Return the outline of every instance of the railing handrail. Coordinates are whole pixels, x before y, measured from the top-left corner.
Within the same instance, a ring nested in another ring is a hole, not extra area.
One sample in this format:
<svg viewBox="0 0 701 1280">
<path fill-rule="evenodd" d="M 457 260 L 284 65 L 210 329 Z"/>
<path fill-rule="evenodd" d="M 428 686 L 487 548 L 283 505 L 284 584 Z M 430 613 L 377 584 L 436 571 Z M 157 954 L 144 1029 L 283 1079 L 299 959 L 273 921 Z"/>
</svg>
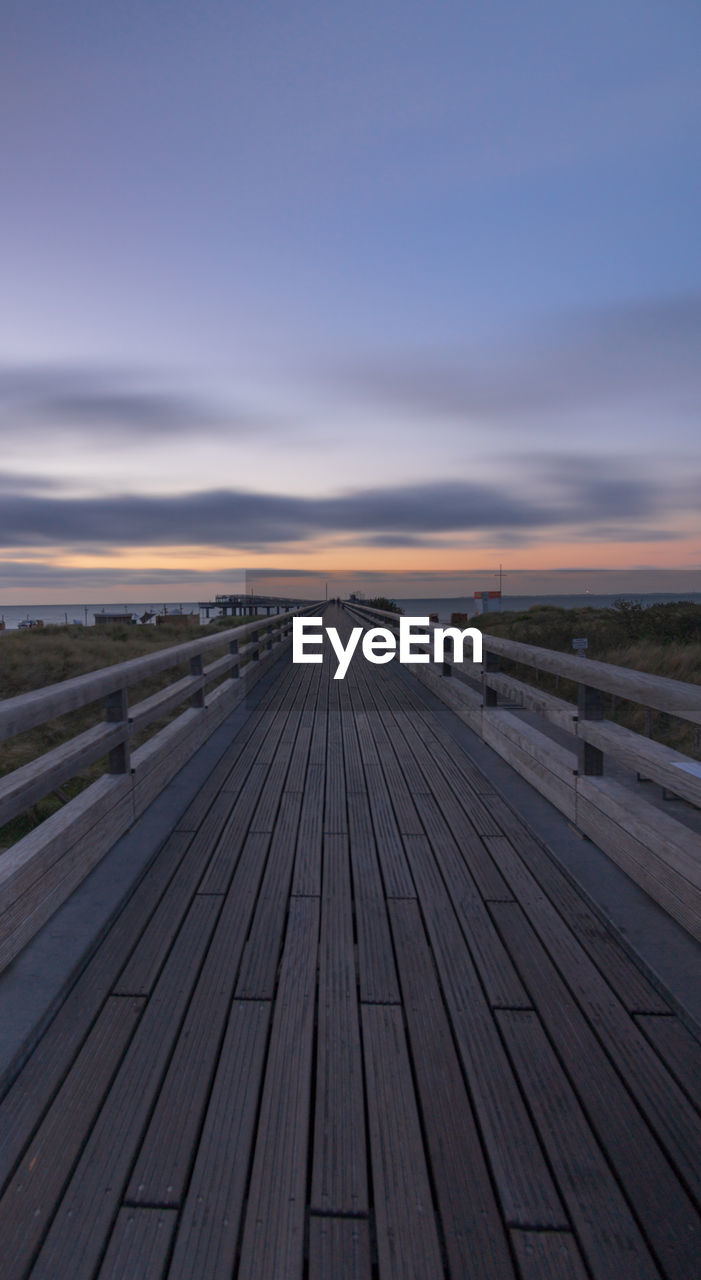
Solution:
<svg viewBox="0 0 701 1280">
<path fill-rule="evenodd" d="M 118 663 L 0 701 L 0 740 L 7 739 L 56 717 L 87 705 L 118 689 L 127 688 L 154 674 L 183 664 L 192 659 L 228 643 L 239 640 L 273 623 L 273 619 L 260 617 L 236 627 L 218 631 L 212 635 L 164 647 L 156 652 Z M 274 615 L 275 626 L 295 615 L 319 607 L 320 601 Z"/>
<path fill-rule="evenodd" d="M 677 680 L 588 658 L 573 655 L 495 636 L 482 630 L 483 649 L 489 652 L 606 692 L 695 723 L 701 723 L 701 685 Z M 346 601 L 349 608 L 367 612 L 390 620 L 398 626 L 399 615 L 355 602 Z"/>
</svg>

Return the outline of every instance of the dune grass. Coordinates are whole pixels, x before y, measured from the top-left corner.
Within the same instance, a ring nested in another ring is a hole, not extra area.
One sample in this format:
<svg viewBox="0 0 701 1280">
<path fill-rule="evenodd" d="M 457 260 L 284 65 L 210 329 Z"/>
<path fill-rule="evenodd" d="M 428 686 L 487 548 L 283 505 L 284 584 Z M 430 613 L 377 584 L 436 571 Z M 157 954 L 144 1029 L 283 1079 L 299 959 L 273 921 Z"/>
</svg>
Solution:
<svg viewBox="0 0 701 1280">
<path fill-rule="evenodd" d="M 564 609 L 554 606 L 534 606 L 524 613 L 507 612 L 483 615 L 471 621 L 486 633 L 571 654 L 574 637 L 587 637 L 589 658 L 689 683 L 701 684 L 701 605 L 685 602 L 655 605 L 645 609 L 631 601 L 620 601 L 610 608 L 586 608 Z M 621 698 L 606 695 L 606 717 L 635 731 L 649 736 L 694 758 L 701 759 L 701 733 L 697 727 L 663 712 L 651 711 Z M 576 687 L 573 681 L 539 672 L 522 664 L 502 662 L 501 666 L 526 682 L 534 684 L 567 700 L 576 701 Z"/>
<path fill-rule="evenodd" d="M 158 626 L 104 625 L 98 627 L 52 626 L 30 631 L 5 632 L 0 639 L 0 699 L 8 698 L 205 636 L 209 636 L 253 620 L 249 618 L 219 620 L 206 626 L 162 625 Z M 104 705 L 99 701 L 46 723 L 0 744 L 0 776 L 11 772 L 104 719 Z M 57 791 L 47 796 L 0 830 L 0 849 L 8 847 L 49 816 L 107 770 L 107 761 L 103 759 L 83 771 Z M 173 682 L 189 670 L 186 663 L 182 669 L 172 668 L 129 688 L 131 706 Z M 138 746 L 183 711 L 182 705 L 152 724 L 131 745 Z M 220 656 L 216 648 L 207 660 Z M 223 640 L 221 652 L 227 651 Z"/>
</svg>

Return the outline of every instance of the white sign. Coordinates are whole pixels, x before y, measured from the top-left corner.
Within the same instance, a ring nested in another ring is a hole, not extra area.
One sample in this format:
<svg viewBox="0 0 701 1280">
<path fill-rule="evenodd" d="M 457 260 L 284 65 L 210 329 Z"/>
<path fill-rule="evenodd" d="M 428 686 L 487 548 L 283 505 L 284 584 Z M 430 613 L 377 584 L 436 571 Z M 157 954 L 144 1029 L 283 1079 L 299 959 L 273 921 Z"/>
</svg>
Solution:
<svg viewBox="0 0 701 1280">
<path fill-rule="evenodd" d="M 576 650 L 586 650 L 588 647 L 588 638 L 573 638 L 572 643 L 572 648 Z"/>
</svg>

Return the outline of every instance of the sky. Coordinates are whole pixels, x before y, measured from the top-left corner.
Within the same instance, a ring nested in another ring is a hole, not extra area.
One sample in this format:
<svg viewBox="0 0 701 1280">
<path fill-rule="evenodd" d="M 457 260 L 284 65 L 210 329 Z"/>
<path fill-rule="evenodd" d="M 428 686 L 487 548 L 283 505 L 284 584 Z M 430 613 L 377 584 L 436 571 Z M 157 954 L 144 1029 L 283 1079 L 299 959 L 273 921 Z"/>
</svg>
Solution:
<svg viewBox="0 0 701 1280">
<path fill-rule="evenodd" d="M 691 0 L 595 0 L 573 7 L 556 0 L 443 0 L 356 0 L 355 4 L 158 0 L 26 3 L 0 7 L 0 281 L 0 602 L 202 598 L 259 575 L 376 573 L 453 574 L 480 587 L 501 562 L 513 573 L 563 569 L 562 590 L 576 590 L 582 572 L 677 569 L 701 591 L 701 251 L 701 9 Z"/>
</svg>

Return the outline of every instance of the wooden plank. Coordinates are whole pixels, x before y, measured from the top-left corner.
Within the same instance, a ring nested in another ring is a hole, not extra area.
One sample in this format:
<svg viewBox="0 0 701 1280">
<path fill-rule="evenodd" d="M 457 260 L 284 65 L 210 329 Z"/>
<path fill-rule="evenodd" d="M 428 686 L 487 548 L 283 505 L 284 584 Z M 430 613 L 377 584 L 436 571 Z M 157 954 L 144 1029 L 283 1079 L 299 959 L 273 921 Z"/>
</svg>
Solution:
<svg viewBox="0 0 701 1280">
<path fill-rule="evenodd" d="M 232 792 L 220 791 L 205 812 L 197 830 L 191 834 L 191 846 L 193 858 L 197 861 L 203 876 L 221 835 L 231 818 L 236 798 Z"/>
<path fill-rule="evenodd" d="M 134 735 L 139 733 L 150 724 L 183 703 L 196 692 L 204 689 L 205 678 L 203 674 L 186 676 L 129 708 L 130 733 Z"/>
<path fill-rule="evenodd" d="M 415 898 L 415 890 L 406 858 L 402 838 L 393 809 L 392 800 L 380 765 L 365 765 L 365 771 L 368 799 L 374 830 L 376 848 L 387 898 Z M 418 819 L 404 825 L 420 826 Z"/>
<path fill-rule="evenodd" d="M 221 894 L 227 891 L 250 827 L 251 821 L 268 774 L 268 767 L 263 764 L 254 764 L 238 796 L 230 817 L 223 830 L 218 844 L 199 887 L 202 893 Z"/>
<path fill-rule="evenodd" d="M 397 678 L 393 686 L 386 690 L 394 710 L 395 718 L 416 733 L 433 754 L 437 746 L 443 747 L 447 757 L 451 760 L 459 744 L 456 737 L 438 718 L 431 709 L 418 683 L 410 682 Z M 468 756 L 461 750 L 459 769 L 464 779 L 476 795 L 483 797 L 494 793 L 493 784 Z"/>
<path fill-rule="evenodd" d="M 221 790 L 237 759 L 242 747 L 235 741 L 226 751 L 207 779 L 199 789 L 194 799 L 177 823 L 176 830 L 195 832 L 206 818 L 212 806 L 221 801 Z"/>
<path fill-rule="evenodd" d="M 152 988 L 189 907 L 202 874 L 202 867 L 198 858 L 193 856 L 192 841 L 189 833 L 176 832 L 171 838 L 175 844 L 179 844 L 182 854 L 178 867 L 121 974 L 114 984 L 113 994 L 126 996 L 147 995 Z"/>
<path fill-rule="evenodd" d="M 617 1065 L 645 1115 L 689 1185 L 701 1196 L 701 1173 L 696 1156 L 701 1147 L 701 1122 L 623 1007 L 570 932 L 560 922 L 551 904 L 544 900 L 532 905 L 523 900 L 523 908 L 516 908 L 516 904 L 492 904 L 490 908 L 501 927 L 502 916 L 494 913 L 506 910 L 502 920 L 515 922 L 521 931 L 531 933 L 523 912 L 530 916 L 533 927 L 566 981 L 573 995 L 596 1029 L 598 1036 Z M 521 947 L 525 946 L 520 932 L 517 932 Z M 523 868 L 522 878 L 528 875 Z"/>
<path fill-rule="evenodd" d="M 381 767 L 381 773 L 376 766 L 367 766 L 367 783 L 373 811 L 383 797 L 383 791 L 391 800 L 391 831 L 403 834 L 421 834 L 421 824 L 410 792 L 404 777 L 404 771 L 395 753 L 394 741 L 385 733 L 383 738 L 377 740 L 377 751 Z M 384 779 L 384 787 L 380 786 L 379 777 Z"/>
<path fill-rule="evenodd" d="M 453 908 L 459 920 L 475 964 L 483 981 L 489 1002 L 494 1007 L 528 1007 L 530 1003 L 494 926 L 493 922 L 435 802 L 430 796 L 417 797 L 417 802 L 436 863 L 440 870 Z"/>
<path fill-rule="evenodd" d="M 274 714 L 277 682 L 269 688 L 243 724 L 193 801 L 177 824 L 178 829 L 196 831 L 207 817 L 211 807 L 226 800 L 223 792 L 238 793 L 250 766 L 254 761 L 256 752 L 265 735 L 270 720 Z"/>
<path fill-rule="evenodd" d="M 244 749 L 227 779 L 223 782 L 223 790 L 238 793 L 245 780 L 251 763 L 265 763 L 266 745 L 269 739 L 276 743 L 279 737 L 279 700 L 291 682 L 292 677 L 290 672 L 285 672 L 269 689 L 257 719 L 252 717 L 242 728 L 237 738 L 244 740 Z"/>
<path fill-rule="evenodd" d="M 97 1280 L 152 1280 L 162 1280 L 166 1273 L 169 1250 L 175 1230 L 177 1216 L 175 1212 L 158 1208 L 143 1208 L 125 1207 L 120 1210 L 110 1240 L 106 1254 L 97 1276 Z"/>
<path fill-rule="evenodd" d="M 469 1276 L 474 1280 L 508 1280 L 514 1274 L 503 1224 L 499 1213 L 470 1104 L 417 903 L 406 900 L 392 902 L 389 907 L 411 1052 L 442 1232 L 451 1276 Z"/>
<path fill-rule="evenodd" d="M 69 1275 L 75 1280 L 91 1280 L 114 1220 L 140 1135 L 147 1118 L 220 908 L 217 900 L 202 897 L 194 903 L 129 1046 L 107 1098 L 90 1133 L 36 1262 L 37 1273 L 56 1276 Z"/>
<path fill-rule="evenodd" d="M 559 1228 L 568 1225 L 479 979 L 428 842 L 422 837 L 405 837 L 426 928 L 483 1140 L 507 1224 Z"/>
<path fill-rule="evenodd" d="M 280 743 L 273 762 L 267 766 L 268 773 L 249 826 L 252 831 L 272 833 L 275 827 L 276 819 L 292 752 L 292 745 L 288 743 Z"/>
<path fill-rule="evenodd" d="M 689 890 L 695 889 L 697 902 L 701 888 L 701 838 L 698 833 L 651 805 L 638 795 L 634 804 L 629 790 L 610 778 L 580 777 L 577 782 L 578 796 L 586 799 L 608 816 L 625 832 L 642 844 L 654 849 L 665 871 L 673 872 L 687 882 Z"/>
<path fill-rule="evenodd" d="M 410 699 L 409 704 L 415 713 L 410 719 L 404 708 L 395 710 L 395 718 L 418 763 L 432 793 L 444 804 L 458 802 L 474 830 L 480 834 L 495 834 L 498 830 L 490 813 L 483 786 L 479 789 L 473 785 L 475 772 L 466 754 L 450 736 L 446 734 L 434 717 L 426 718 L 426 709 L 419 699 Z M 395 701 L 404 690 L 403 683 L 396 678 L 385 684 L 384 691 L 388 699 Z M 418 790 L 426 791 L 425 785 Z"/>
<path fill-rule="evenodd" d="M 131 757 L 134 812 L 137 818 L 161 792 L 235 707 L 237 699 L 222 688 L 222 693 L 216 689 L 211 702 L 206 707 L 188 708 L 136 750 Z"/>
<path fill-rule="evenodd" d="M 385 899 L 379 867 L 367 795 L 360 793 L 354 793 L 348 796 L 351 862 L 356 919 L 360 997 L 363 1002 L 399 1003 L 400 998 Z"/>
<path fill-rule="evenodd" d="M 54 718 L 98 700 L 116 689 L 129 687 L 165 670 L 184 665 L 190 658 L 216 651 L 235 639 L 240 641 L 260 626 L 260 622 L 253 622 L 206 637 L 202 637 L 182 644 L 167 646 L 157 652 L 136 658 L 4 700 L 0 709 L 0 739 L 26 731 Z"/>
<path fill-rule="evenodd" d="M 191 1280 L 198 1275 L 213 1280 L 231 1280 L 236 1254 L 249 1167 L 249 1161 L 263 1072 L 271 1006 L 261 1002 L 233 1002 L 187 1194 L 180 1218 L 178 1232 L 169 1273 L 169 1280 Z"/>
<path fill-rule="evenodd" d="M 312 735 L 309 753 L 309 765 L 325 765 L 326 757 L 326 745 L 328 706 L 328 683 L 327 664 L 322 667 L 318 687 L 316 707 L 312 728 Z"/>
<path fill-rule="evenodd" d="M 539 1013 L 592 1125 L 647 1236 L 650 1245 L 669 1280 L 685 1280 L 694 1270 L 701 1245 L 701 1221 L 688 1195 L 661 1150 L 637 1106 L 582 1013 L 517 904 L 495 902 L 490 908 Z M 676 1107 L 674 1080 L 668 1076 L 671 1100 L 665 1117 L 679 1135 L 686 1116 Z M 660 1203 L 665 1205 L 664 1215 L 659 1213 Z M 601 1018 L 594 1021 L 600 1032 Z M 699 1170 L 691 1170 L 695 1181 Z"/>
<path fill-rule="evenodd" d="M 594 795 L 591 801 L 578 792 L 577 805 L 577 826 L 588 836 L 637 883 L 684 926 L 695 937 L 701 940 L 701 893 L 676 866 L 669 864 L 663 840 L 658 840 L 659 828 L 657 817 L 666 817 L 649 805 L 644 808 L 650 811 L 650 828 L 646 834 L 641 828 L 640 839 L 621 825 L 613 814 L 603 812 L 598 803 L 600 796 Z M 587 783 L 595 779 L 578 779 L 578 783 Z M 628 822 L 621 810 L 618 815 Z"/>
<path fill-rule="evenodd" d="M 371 728 L 369 714 L 365 709 L 357 675 L 351 667 L 347 680 L 347 684 L 352 712 L 363 765 L 378 764 L 379 761 Z"/>
<path fill-rule="evenodd" d="M 643 1015 L 638 1015 L 635 1020 L 655 1048 L 667 1067 L 686 1091 L 690 1099 L 697 1106 L 701 1105 L 701 1043 L 684 1025 L 676 1016 L 663 1017 Z"/>
<path fill-rule="evenodd" d="M 285 786 L 285 791 L 303 792 L 312 737 L 314 717 L 320 677 L 318 672 L 315 668 L 313 674 L 307 682 L 304 704 L 302 709 Z"/>
<path fill-rule="evenodd" d="M 3 852 L 0 861 L 0 896 L 5 908 L 27 891 L 60 858 L 86 837 L 94 838 L 104 821 L 105 830 L 120 828 L 125 804 L 127 818 L 131 801 L 131 781 L 125 776 L 106 775 L 100 778 L 61 810 L 51 816 L 36 829 Z"/>
<path fill-rule="evenodd" d="M 302 798 L 297 792 L 283 795 L 278 819 L 270 843 L 270 850 L 249 933 L 246 939 L 236 991 L 236 999 L 273 999 L 285 924 Z"/>
<path fill-rule="evenodd" d="M 340 696 L 341 712 L 341 731 L 343 744 L 346 785 L 346 792 L 365 791 L 365 780 L 359 741 L 348 689 L 344 681 L 344 686 Z"/>
<path fill-rule="evenodd" d="M 548 1232 L 513 1230 L 509 1233 L 522 1280 L 590 1280 L 574 1237 L 568 1231 Z"/>
<path fill-rule="evenodd" d="M 60 1089 L 53 1105 L 32 1137 L 0 1200 L 0 1238 L 2 1242 L 2 1272 L 4 1280 L 17 1280 L 24 1275 L 50 1223 L 57 1203 L 141 1014 L 144 1000 L 118 1000 L 113 998 L 107 1001 Z"/>
<path fill-rule="evenodd" d="M 543 755 L 535 754 L 535 745 L 524 733 L 518 741 L 515 734 L 504 736 L 502 723 L 496 719 L 488 718 L 485 712 L 482 737 L 487 745 L 491 747 L 522 777 L 571 820 L 576 822 L 576 800 L 574 771 L 576 767 L 576 757 L 570 753 L 558 752 L 561 759 L 564 755 L 568 777 L 557 776 L 562 770 L 556 773 L 552 767 L 558 758 L 553 749 Z"/>
<path fill-rule="evenodd" d="M 591 659 L 586 660 L 586 669 L 582 667 L 583 660 L 579 657 L 490 635 L 483 638 L 487 650 L 536 668 L 558 674 L 579 683 L 586 679 L 586 684 L 612 694 L 697 723 L 701 723 L 701 690 L 699 686 Z"/>
<path fill-rule="evenodd" d="M 372 1272 L 369 1227 L 366 1220 L 357 1219 L 311 1216 L 309 1230 L 309 1280 L 371 1280 Z"/>
<path fill-rule="evenodd" d="M 573 786 L 573 776 L 577 768 L 576 744 L 573 736 L 570 746 L 566 747 L 512 711 L 496 708 L 485 709 L 482 727 L 482 738 L 491 745 L 500 739 L 499 753 L 510 762 L 511 748 L 515 748 L 518 756 L 522 753 L 529 755 L 547 771 L 569 786 Z"/>
<path fill-rule="evenodd" d="M 541 716 L 549 722 L 574 734 L 578 716 L 577 705 L 547 693 L 514 677 L 500 673 L 483 671 L 483 684 L 495 690 Z"/>
<path fill-rule="evenodd" d="M 6 824 L 50 792 L 72 778 L 84 768 L 108 755 L 111 750 L 125 741 L 128 736 L 127 724 L 106 724 L 97 725 L 0 778 L 0 826 Z"/>
<path fill-rule="evenodd" d="M 160 1092 L 134 1166 L 125 1198 L 132 1203 L 177 1207 L 182 1202 L 196 1142 L 223 1034 L 244 943 L 259 889 L 268 837 L 260 832 L 249 835 L 229 893 L 222 909 Z"/>
<path fill-rule="evenodd" d="M 36 871 L 46 855 L 47 864 L 43 872 L 19 897 L 15 898 L 0 918 L 0 971 L 4 968 L 51 917 L 131 824 L 133 815 L 130 797 L 126 795 L 96 827 L 89 839 L 79 839 L 59 857 L 53 857 L 55 849 L 50 833 L 45 833 L 45 846 L 32 869 Z"/>
<path fill-rule="evenodd" d="M 256 762 L 271 765 L 279 752 L 281 744 L 290 745 L 294 738 L 294 731 L 286 738 L 286 732 L 291 719 L 296 730 L 297 718 L 304 700 L 305 682 L 298 669 L 291 668 L 285 675 L 277 687 L 277 697 L 272 705 L 274 712 L 256 757 Z"/>
<path fill-rule="evenodd" d="M 407 1280 L 420 1276 L 441 1276 L 443 1267 L 403 1025 L 401 1009 L 367 1005 L 362 1008 L 363 1044 L 366 1075 L 369 1134 L 374 1196 L 379 1274 Z"/>
<path fill-rule="evenodd" d="M 321 874 L 323 811 L 323 801 L 325 785 L 325 765 L 309 763 L 305 781 L 295 857 L 295 864 L 291 891 L 293 895 L 308 896 L 319 896 L 321 889 Z"/>
<path fill-rule="evenodd" d="M 7 1086 L 0 1113 L 4 1141 L 0 1145 L 0 1185 L 4 1181 L 80 1048 L 108 992 L 182 857 L 182 838 L 171 836 L 136 886 L 96 952 L 88 962 L 11 1085 Z"/>
<path fill-rule="evenodd" d="M 347 831 L 346 799 L 343 748 L 340 730 L 340 719 L 337 709 L 334 713 L 329 709 L 329 736 L 327 744 L 326 775 L 326 782 L 324 808 L 324 832 L 331 834 L 341 834 Z"/>
<path fill-rule="evenodd" d="M 429 668 L 417 667 L 413 673 L 416 680 L 448 707 L 475 732 L 480 733 L 482 720 L 482 695 L 453 678 L 445 678 Z"/>
<path fill-rule="evenodd" d="M 367 1213 L 368 1203 L 362 1064 L 354 956 L 352 904 L 348 840 L 344 835 L 326 835 L 324 842 L 324 877 L 319 956 L 319 994 L 314 1135 L 310 1207 L 325 1213 Z"/>
<path fill-rule="evenodd" d="M 600 721 L 579 720 L 576 735 L 606 753 L 610 753 L 621 763 L 651 779 L 701 808 L 701 778 L 678 766 L 697 764 L 687 756 L 662 744 L 608 720 Z"/>
<path fill-rule="evenodd" d="M 397 732 L 391 741 L 399 756 L 399 743 L 409 752 L 421 782 L 415 782 L 413 790 L 416 806 L 424 814 L 423 825 L 425 829 L 426 806 L 422 807 L 422 797 L 432 795 L 439 806 L 442 818 L 458 844 L 483 897 L 489 899 L 508 898 L 512 896 L 467 813 L 476 813 L 478 806 L 477 796 L 464 774 L 463 764 L 468 758 L 459 750 L 453 763 L 457 766 L 457 772 L 453 772 L 452 787 L 443 772 L 436 766 L 433 755 L 404 715 L 396 717 Z M 478 819 L 483 828 L 489 825 L 490 829 L 498 830 L 491 820 L 488 825 L 481 812 Z M 413 742 L 413 754 L 410 746 Z"/>
<path fill-rule="evenodd" d="M 576 935 L 578 941 L 603 974 L 629 1012 L 668 1013 L 669 1005 L 622 947 L 615 936 L 564 873 L 551 853 L 535 839 L 504 799 L 497 797 L 493 802 L 494 813 L 514 850 L 518 852 L 523 869 L 514 882 L 521 901 L 538 903 L 545 893 L 568 926 Z M 485 842 L 496 854 L 500 865 L 513 865 L 510 852 L 500 842 L 505 837 L 496 837 L 497 844 L 489 837 Z"/>
<path fill-rule="evenodd" d="M 305 1194 L 312 1068 L 312 1054 L 319 920 L 319 904 L 316 898 L 292 898 L 273 1022 L 243 1235 L 239 1271 L 240 1280 L 278 1280 L 282 1276 L 301 1276 L 304 1250 Z"/>
<path fill-rule="evenodd" d="M 550 1160 L 559 1189 L 594 1280 L 656 1280 L 658 1272 L 634 1217 L 610 1169 L 606 1155 L 592 1132 L 579 1102 L 548 1040 L 536 1014 L 531 1011 L 505 1011 L 497 1013 L 497 1020 Z"/>
<path fill-rule="evenodd" d="M 425 830 L 427 829 L 428 813 L 435 808 L 437 801 L 447 842 L 452 848 L 455 844 L 470 875 L 484 900 L 509 900 L 512 895 L 489 852 L 487 841 L 491 837 L 478 835 L 464 810 L 452 793 L 441 791 L 440 799 L 429 796 L 417 798 L 417 804 L 421 812 Z"/>
<path fill-rule="evenodd" d="M 378 672 L 365 677 L 364 687 L 366 708 L 371 710 L 370 721 L 387 793 L 391 798 L 391 809 L 395 810 L 391 830 L 404 834 L 421 834 L 421 826 L 403 770 L 395 752 L 395 738 L 401 736 L 385 728 L 386 710 L 381 693 L 384 682 L 382 673 Z M 379 784 L 371 785 L 372 779 L 368 776 L 368 786 L 373 812 L 381 795 Z M 377 778 L 377 766 L 368 766 L 371 776 Z M 408 874 L 404 867 L 404 875 Z"/>
</svg>

